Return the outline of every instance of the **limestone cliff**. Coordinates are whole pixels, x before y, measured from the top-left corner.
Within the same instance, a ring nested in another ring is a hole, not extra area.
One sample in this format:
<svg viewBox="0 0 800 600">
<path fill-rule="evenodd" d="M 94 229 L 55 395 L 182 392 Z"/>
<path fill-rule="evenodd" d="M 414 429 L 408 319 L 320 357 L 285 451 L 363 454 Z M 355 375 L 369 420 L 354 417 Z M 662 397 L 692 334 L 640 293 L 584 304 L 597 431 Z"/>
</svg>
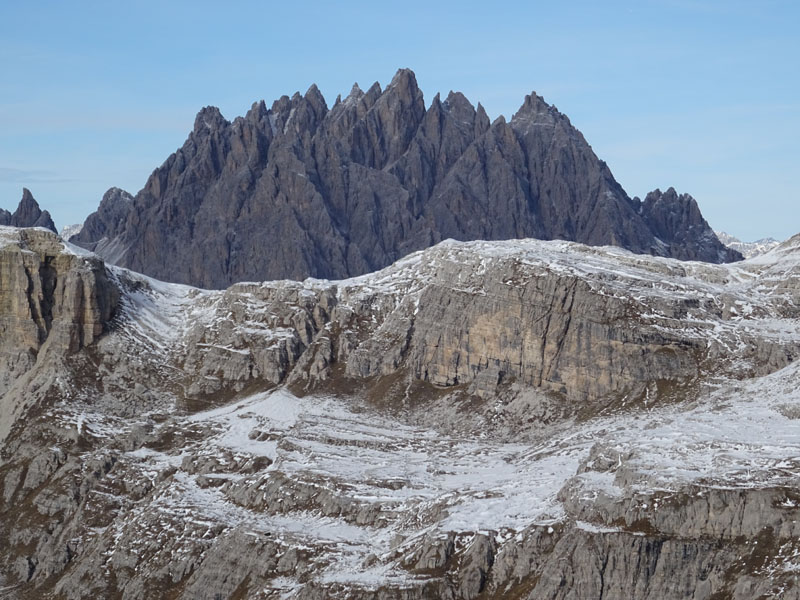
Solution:
<svg viewBox="0 0 800 600">
<path fill-rule="evenodd" d="M 21 378 L 28 374 L 40 359 L 44 363 L 54 360 L 58 362 L 93 343 L 107 329 L 118 302 L 119 292 L 108 276 L 103 262 L 95 257 L 79 255 L 68 249 L 56 235 L 40 229 L 21 229 L 0 227 L 0 393 L 3 398 L 3 424 L 7 426 L 10 415 L 19 412 L 5 401 L 10 388 Z M 6 427 L 0 427 L 1 440 Z"/>
<path fill-rule="evenodd" d="M 800 236 L 764 255 L 732 266 L 686 262 L 556 241 L 444 242 L 373 274 L 339 281 L 318 280 L 241 283 L 218 292 L 157 281 L 113 266 L 107 276 L 96 258 L 63 255 L 71 272 L 90 273 L 120 291 L 111 327 L 73 347 L 63 335 L 56 351 L 53 324 L 26 381 L 19 381 L 2 396 L 5 405 L 24 405 L 0 450 L 0 562 L 0 581 L 11 598 L 157 597 L 196 598 L 522 599 L 646 598 L 671 600 L 797 598 L 796 573 L 800 567 L 797 420 L 800 415 Z M 4 230 L 3 260 L 39 268 L 56 238 L 39 231 Z M 37 319 L 18 309 L 25 299 L 14 286 L 1 316 L 28 326 L 18 339 L 39 340 Z"/>
</svg>

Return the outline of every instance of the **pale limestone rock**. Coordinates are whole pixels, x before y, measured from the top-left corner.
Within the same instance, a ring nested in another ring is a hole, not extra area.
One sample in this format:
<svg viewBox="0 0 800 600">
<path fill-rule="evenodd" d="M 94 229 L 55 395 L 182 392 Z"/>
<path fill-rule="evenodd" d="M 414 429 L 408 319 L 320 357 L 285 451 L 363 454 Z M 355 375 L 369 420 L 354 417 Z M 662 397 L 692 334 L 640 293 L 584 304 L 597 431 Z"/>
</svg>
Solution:
<svg viewBox="0 0 800 600">
<path fill-rule="evenodd" d="M 527 242 L 484 246 L 449 242 L 369 277 L 348 280 L 239 284 L 222 293 L 171 287 L 117 269 L 106 280 L 123 291 L 113 328 L 78 349 L 54 324 L 42 343 L 34 312 L 22 320 L 27 296 L 4 305 L 15 341 L 41 344 L 26 375 L 16 380 L 3 398 L 16 401 L 37 389 L 27 415 L 0 449 L 0 529 L 12 550 L 0 555 L 0 574 L 30 597 L 210 598 L 227 597 L 330 599 L 634 598 L 677 600 L 773 596 L 793 599 L 800 502 L 789 463 L 769 466 L 784 477 L 781 484 L 738 486 L 702 481 L 687 484 L 654 475 L 634 448 L 598 442 L 562 474 L 553 512 L 531 524 L 506 530 L 441 526 L 458 513 L 459 494 L 419 485 L 420 477 L 443 482 L 477 455 L 456 456 L 448 471 L 434 460 L 414 463 L 416 452 L 487 440 L 519 445 L 508 465 L 560 431 L 566 443 L 547 452 L 569 452 L 571 431 L 604 413 L 647 417 L 651 405 L 698 406 L 710 386 L 725 378 L 733 394 L 751 384 L 747 379 L 788 366 L 798 356 L 798 274 L 791 243 L 783 248 L 786 260 L 721 267 L 643 258 L 616 250 Z M 350 408 L 351 429 L 330 431 L 326 412 L 294 414 L 291 402 L 258 415 L 251 394 L 286 385 L 324 406 L 335 395 Z M 376 466 L 356 482 L 334 468 L 350 452 Z M 378 460 L 384 452 L 405 452 L 412 462 L 390 477 Z M 373 427 L 388 415 L 410 438 Z M 797 410 L 790 388 L 775 415 L 791 415 Z M 214 409 L 223 421 L 183 413 Z M 81 274 L 92 258 L 75 257 L 72 268 Z M 330 470 L 314 462 L 324 447 Z M 229 448 L 220 440 L 229 433 L 237 440 Z M 481 497 L 491 506 L 493 490 Z"/>
</svg>

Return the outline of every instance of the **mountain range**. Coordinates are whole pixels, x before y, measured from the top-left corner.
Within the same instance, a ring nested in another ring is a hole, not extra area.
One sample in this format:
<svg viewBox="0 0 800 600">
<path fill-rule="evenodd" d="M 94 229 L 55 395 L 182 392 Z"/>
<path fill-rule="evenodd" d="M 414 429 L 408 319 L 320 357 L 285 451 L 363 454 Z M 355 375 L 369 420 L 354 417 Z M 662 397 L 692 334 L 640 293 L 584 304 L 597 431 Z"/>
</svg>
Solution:
<svg viewBox="0 0 800 600">
<path fill-rule="evenodd" d="M 639 253 L 719 263 L 740 260 L 742 255 L 721 245 L 690 195 L 654 190 L 643 201 L 629 197 L 568 118 L 533 92 L 509 122 L 501 116 L 491 123 L 482 105 L 473 106 L 461 93 L 452 92 L 443 100 L 437 94 L 426 108 L 413 71 L 400 69 L 385 90 L 376 82 L 365 93 L 357 85 L 329 108 L 318 88 L 312 85 L 304 95 L 283 96 L 268 108 L 263 101 L 255 103 L 247 114 L 229 123 L 214 106 L 201 110 L 184 145 L 155 170 L 136 196 L 112 188 L 72 241 L 109 261 L 163 280 L 221 289 L 237 281 L 351 277 L 380 269 L 410 253 L 445 240 L 496 240 L 520 238 L 563 239 L 594 245 L 617 245 Z"/>
<path fill-rule="evenodd" d="M 387 88 L 354 89 L 329 108 L 316 87 L 228 122 L 211 106 L 201 111 L 185 144 L 154 172 L 137 195 L 112 187 L 85 223 L 59 234 L 27 188 L 15 213 L 0 211 L 0 597 L 10 600 L 148 599 L 203 600 L 584 600 L 588 598 L 663 600 L 800 600 L 800 234 L 746 259 L 722 243 L 736 241 L 711 231 L 691 196 L 656 189 L 642 200 L 628 197 L 567 117 L 532 93 L 510 121 L 490 119 L 458 92 L 425 106 L 412 72 L 401 69 Z"/>
</svg>

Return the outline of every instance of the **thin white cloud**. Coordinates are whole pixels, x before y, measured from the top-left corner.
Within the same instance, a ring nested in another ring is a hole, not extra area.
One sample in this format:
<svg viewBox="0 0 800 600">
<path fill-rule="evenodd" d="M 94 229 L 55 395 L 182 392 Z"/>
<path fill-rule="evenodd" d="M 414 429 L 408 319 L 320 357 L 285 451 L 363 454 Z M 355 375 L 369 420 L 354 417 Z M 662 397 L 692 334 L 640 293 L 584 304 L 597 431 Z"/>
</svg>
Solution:
<svg viewBox="0 0 800 600">
<path fill-rule="evenodd" d="M 28 170 L 4 167 L 0 167 L 0 182 L 27 184 L 30 183 L 56 183 L 73 182 L 77 180 L 61 176 L 57 173 L 43 170 Z"/>
</svg>

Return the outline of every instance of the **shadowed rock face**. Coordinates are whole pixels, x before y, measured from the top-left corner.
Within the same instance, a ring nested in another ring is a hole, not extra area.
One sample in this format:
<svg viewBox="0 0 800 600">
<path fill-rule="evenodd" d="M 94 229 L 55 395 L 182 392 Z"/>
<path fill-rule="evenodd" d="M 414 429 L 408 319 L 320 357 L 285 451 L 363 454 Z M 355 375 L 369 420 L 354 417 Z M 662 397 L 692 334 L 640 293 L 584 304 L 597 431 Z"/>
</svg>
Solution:
<svg viewBox="0 0 800 600">
<path fill-rule="evenodd" d="M 384 91 L 377 83 L 364 92 L 356 84 L 348 96 L 329 107 L 315 85 L 303 95 L 283 96 L 268 109 L 262 100 L 245 115 L 229 123 L 214 106 L 202 109 L 185 144 L 155 171 L 132 202 L 120 191 L 110 190 L 74 241 L 117 264 L 166 280 L 219 289 L 237 281 L 311 277 L 342 278 L 374 271 L 415 250 L 426 248 L 446 238 L 495 240 L 529 237 L 572 240 L 594 245 L 619 245 L 635 252 L 717 262 L 740 260 L 741 256 L 720 244 L 690 198 L 668 192 L 657 202 L 631 200 L 567 117 L 532 93 L 509 122 L 501 117 L 491 124 L 481 104 L 475 107 L 461 94 L 452 92 L 443 101 L 438 94 L 427 108 L 412 71 L 400 70 Z"/>
<path fill-rule="evenodd" d="M 119 228 L 126 220 L 132 206 L 133 198 L 127 191 L 115 187 L 110 189 L 105 193 L 97 211 L 88 216 L 79 233 L 71 237 L 69 241 L 82 246 L 93 251 L 98 244 L 108 239 L 109 233 Z"/>
<path fill-rule="evenodd" d="M 6 210 L 0 208 L 0 226 L 31 227 L 41 227 L 49 229 L 56 233 L 56 228 L 48 211 L 42 211 L 38 204 L 31 193 L 27 188 L 23 188 L 23 196 L 16 210 L 13 214 Z"/>
<path fill-rule="evenodd" d="M 669 255 L 682 260 L 701 260 L 711 262 L 729 262 L 732 255 L 739 252 L 726 248 L 720 250 L 718 260 L 710 260 L 703 250 L 711 247 L 716 236 L 701 214 L 695 199 L 688 194 L 679 194 L 671 187 L 664 193 L 657 189 L 649 193 L 639 207 L 639 212 L 648 223 L 654 234 L 667 245 Z M 633 202 L 639 202 L 636 197 Z"/>
</svg>

